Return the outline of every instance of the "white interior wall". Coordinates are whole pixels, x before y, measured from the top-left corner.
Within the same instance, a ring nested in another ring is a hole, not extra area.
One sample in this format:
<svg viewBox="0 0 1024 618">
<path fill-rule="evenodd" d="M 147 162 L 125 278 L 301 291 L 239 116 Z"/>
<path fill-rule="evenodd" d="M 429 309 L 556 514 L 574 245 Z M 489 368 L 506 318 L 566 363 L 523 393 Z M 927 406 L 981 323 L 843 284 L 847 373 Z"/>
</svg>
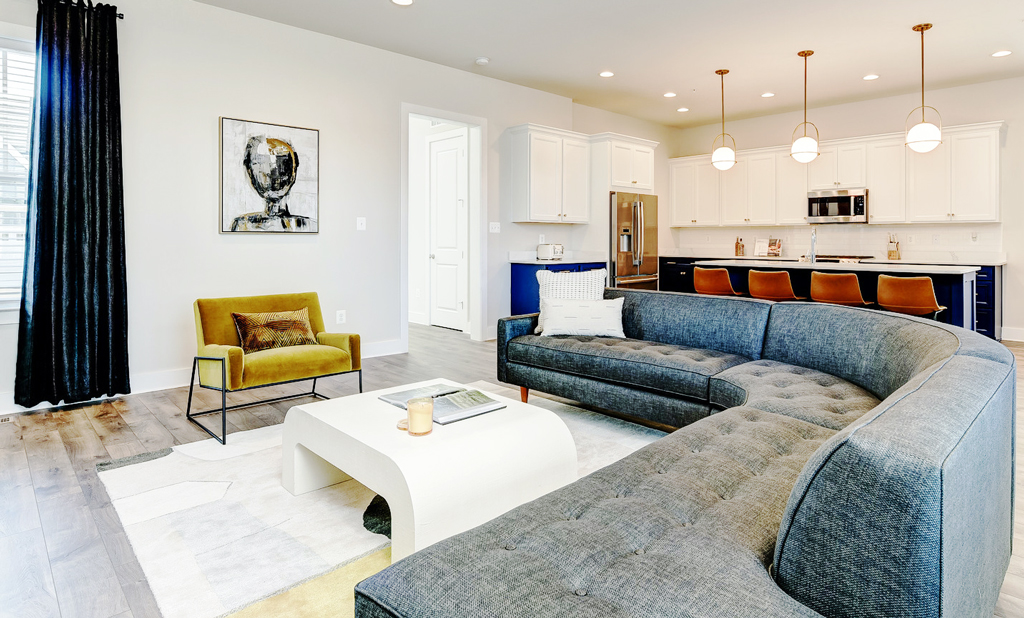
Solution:
<svg viewBox="0 0 1024 618">
<path fill-rule="evenodd" d="M 927 102 L 939 110 L 946 126 L 1001 120 L 1006 122 L 1001 149 L 1001 224 L 818 225 L 818 253 L 853 253 L 883 256 L 888 232 L 899 234 L 904 260 L 960 261 L 987 260 L 1004 253 L 1008 263 L 1004 271 L 1004 338 L 1024 341 L 1024 247 L 1017 241 L 1024 229 L 1024 103 L 1024 77 L 927 91 Z M 812 109 L 808 118 L 817 125 L 824 140 L 903 131 L 907 114 L 919 104 L 919 93 Z M 754 237 L 783 237 L 786 256 L 805 254 L 810 245 L 808 226 L 758 228 L 682 228 L 661 235 L 661 252 L 669 255 L 732 256 L 736 235 L 743 237 L 750 254 Z M 739 150 L 788 144 L 793 128 L 802 120 L 802 111 L 727 122 L 727 130 L 735 137 Z M 679 131 L 671 151 L 672 157 L 706 154 L 721 125 L 708 125 Z M 663 210 L 662 227 L 667 229 L 667 211 Z"/>
<path fill-rule="evenodd" d="M 486 220 L 503 223 L 500 235 L 488 234 L 486 245 L 486 331 L 493 337 L 497 320 L 509 313 L 509 251 L 535 248 L 538 231 L 547 229 L 548 241 L 572 245 L 572 226 L 511 224 L 508 209 L 501 208 L 501 140 L 506 128 L 529 122 L 572 130 L 577 120 L 586 132 L 631 132 L 632 119 L 579 106 L 562 97 L 186 0 L 122 0 L 118 7 L 127 16 L 119 25 L 129 303 L 129 349 L 134 392 L 185 385 L 195 348 L 192 302 L 197 298 L 317 290 L 330 330 L 360 332 L 365 356 L 405 351 L 407 314 L 402 308 L 404 252 L 402 198 L 403 104 L 486 119 Z M 219 187 L 218 118 L 222 116 L 314 128 L 321 132 L 320 234 L 300 237 L 218 234 Z M 0 325 L 0 412 L 17 410 L 13 403 L 17 324 Z M 36 3 L 29 0 L 0 0 L 0 35 L 32 41 Z M 331 319 L 339 308 L 347 310 L 348 324 L 336 326 Z M 355 217 L 367 217 L 367 231 L 355 231 Z M 604 250 L 604 239 L 594 240 L 595 250 Z"/>
</svg>

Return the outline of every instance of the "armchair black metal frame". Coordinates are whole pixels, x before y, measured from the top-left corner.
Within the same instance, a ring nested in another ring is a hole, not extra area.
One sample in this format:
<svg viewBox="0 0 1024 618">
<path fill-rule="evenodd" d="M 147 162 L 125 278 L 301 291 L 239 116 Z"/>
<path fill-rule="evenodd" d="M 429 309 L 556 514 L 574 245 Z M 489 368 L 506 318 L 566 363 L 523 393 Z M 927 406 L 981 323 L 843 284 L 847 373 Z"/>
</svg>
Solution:
<svg viewBox="0 0 1024 618">
<path fill-rule="evenodd" d="M 315 391 L 317 379 L 357 372 L 359 380 L 359 392 L 363 393 L 362 374 L 362 369 L 339 372 L 317 376 L 312 378 L 304 378 L 232 390 L 226 388 L 227 380 L 227 359 L 223 357 L 210 357 L 194 356 L 186 414 L 187 419 L 195 424 L 221 444 L 226 445 L 227 428 L 226 417 L 227 411 L 304 397 L 312 396 L 321 400 L 330 398 Z M 203 385 L 201 379 L 199 385 L 202 388 L 221 392 L 221 408 L 192 413 L 191 409 L 198 365 L 199 361 L 211 361 L 220 362 L 221 368 L 221 388 Z M 312 388 L 310 392 L 283 396 L 252 402 L 228 406 L 226 400 L 227 392 L 241 392 L 261 388 L 301 382 L 312 379 Z M 220 436 L 198 421 L 195 417 L 219 413 L 222 417 L 222 430 Z"/>
</svg>

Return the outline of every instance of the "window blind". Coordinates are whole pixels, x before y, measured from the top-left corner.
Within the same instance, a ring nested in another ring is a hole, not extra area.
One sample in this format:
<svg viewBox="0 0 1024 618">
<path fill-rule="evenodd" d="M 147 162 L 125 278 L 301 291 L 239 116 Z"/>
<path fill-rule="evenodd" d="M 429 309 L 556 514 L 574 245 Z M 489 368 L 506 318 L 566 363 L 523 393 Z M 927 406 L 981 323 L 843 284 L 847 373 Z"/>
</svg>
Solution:
<svg viewBox="0 0 1024 618">
<path fill-rule="evenodd" d="M 0 310 L 19 309 L 25 249 L 30 130 L 34 89 L 34 53 L 0 47 Z"/>
</svg>

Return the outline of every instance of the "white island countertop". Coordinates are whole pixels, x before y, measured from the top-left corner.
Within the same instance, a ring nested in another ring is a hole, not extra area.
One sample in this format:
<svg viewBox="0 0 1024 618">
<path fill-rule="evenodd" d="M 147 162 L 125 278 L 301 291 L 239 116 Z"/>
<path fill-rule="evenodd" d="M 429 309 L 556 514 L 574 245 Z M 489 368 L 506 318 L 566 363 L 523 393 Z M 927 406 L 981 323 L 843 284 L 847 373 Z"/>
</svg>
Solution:
<svg viewBox="0 0 1024 618">
<path fill-rule="evenodd" d="M 873 262 L 845 263 L 827 262 L 771 261 L 727 259 L 729 260 L 714 260 L 695 262 L 696 266 L 709 266 L 726 267 L 731 266 L 742 267 L 784 269 L 810 269 L 822 271 L 867 272 L 939 274 L 965 275 L 978 271 L 980 267 L 972 266 L 964 266 L 917 264 L 897 264 Z"/>
</svg>

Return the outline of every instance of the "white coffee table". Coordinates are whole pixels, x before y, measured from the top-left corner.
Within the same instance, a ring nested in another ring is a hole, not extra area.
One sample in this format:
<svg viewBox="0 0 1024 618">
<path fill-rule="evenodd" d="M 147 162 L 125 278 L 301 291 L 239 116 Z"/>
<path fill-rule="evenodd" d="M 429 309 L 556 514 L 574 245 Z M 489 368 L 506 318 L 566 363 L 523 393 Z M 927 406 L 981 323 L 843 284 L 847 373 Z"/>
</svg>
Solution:
<svg viewBox="0 0 1024 618">
<path fill-rule="evenodd" d="M 493 519 L 511 509 L 568 484 L 577 479 L 577 455 L 574 442 L 565 424 L 551 411 L 492 394 L 488 395 L 505 403 L 507 408 L 442 426 L 435 423 L 431 434 L 417 438 L 395 428 L 406 412 L 379 400 L 378 395 L 435 383 L 458 384 L 445 379 L 433 380 L 293 407 L 288 411 L 283 428 L 283 486 L 295 496 L 353 478 L 386 499 L 392 515 L 392 561 L 398 560 L 429 545 Z"/>
</svg>

